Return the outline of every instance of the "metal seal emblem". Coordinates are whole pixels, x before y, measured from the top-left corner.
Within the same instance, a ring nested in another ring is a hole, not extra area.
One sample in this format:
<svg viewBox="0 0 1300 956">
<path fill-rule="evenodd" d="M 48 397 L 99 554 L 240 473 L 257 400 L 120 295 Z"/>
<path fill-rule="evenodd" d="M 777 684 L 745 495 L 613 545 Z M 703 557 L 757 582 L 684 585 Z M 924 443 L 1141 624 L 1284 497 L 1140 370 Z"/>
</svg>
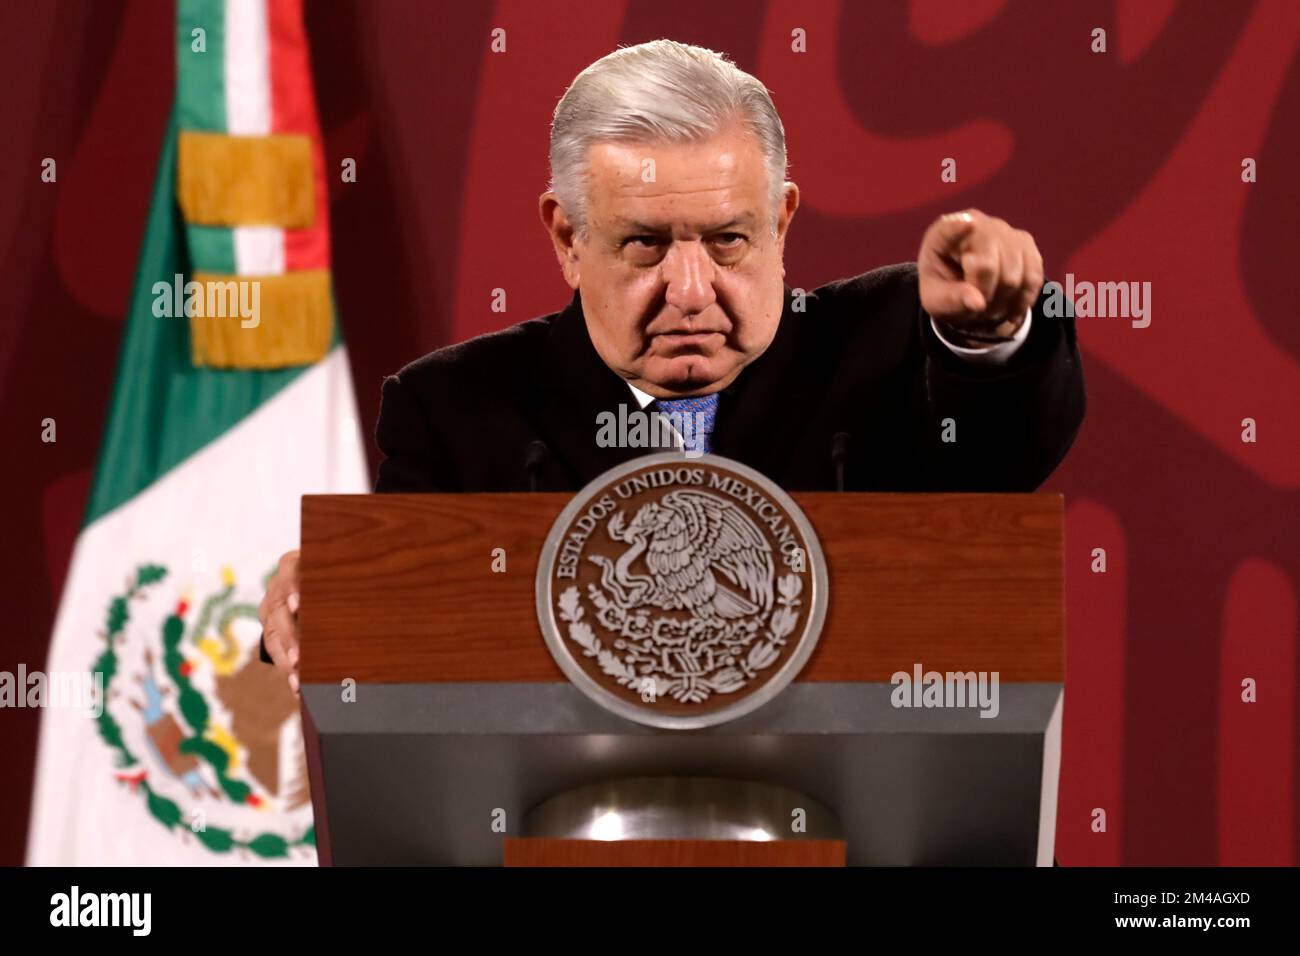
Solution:
<svg viewBox="0 0 1300 956">
<path fill-rule="evenodd" d="M 565 675 L 592 700 L 622 717 L 659 728 L 696 729 L 719 724 L 751 712 L 773 698 L 798 675 L 815 648 L 826 613 L 828 590 L 824 557 L 814 530 L 798 506 L 769 479 L 743 464 L 713 455 L 688 460 L 679 451 L 644 456 L 606 472 L 581 490 L 557 518 L 542 550 L 536 580 L 536 608 L 546 644 Z"/>
</svg>

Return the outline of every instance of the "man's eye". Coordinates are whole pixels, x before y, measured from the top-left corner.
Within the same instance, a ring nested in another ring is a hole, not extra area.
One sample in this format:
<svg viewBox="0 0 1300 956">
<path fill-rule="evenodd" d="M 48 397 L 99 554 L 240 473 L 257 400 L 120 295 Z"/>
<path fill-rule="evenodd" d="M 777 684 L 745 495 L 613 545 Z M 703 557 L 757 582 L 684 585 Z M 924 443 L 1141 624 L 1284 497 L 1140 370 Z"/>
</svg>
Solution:
<svg viewBox="0 0 1300 956">
<path fill-rule="evenodd" d="M 661 240 L 659 237 L 650 235 L 642 235 L 630 237 L 624 241 L 624 245 L 632 245 L 638 248 L 655 248 L 661 244 Z"/>
<path fill-rule="evenodd" d="M 746 237 L 742 234 L 736 233 L 723 233 L 714 237 L 714 244 L 726 247 L 733 247 L 744 241 Z"/>
</svg>

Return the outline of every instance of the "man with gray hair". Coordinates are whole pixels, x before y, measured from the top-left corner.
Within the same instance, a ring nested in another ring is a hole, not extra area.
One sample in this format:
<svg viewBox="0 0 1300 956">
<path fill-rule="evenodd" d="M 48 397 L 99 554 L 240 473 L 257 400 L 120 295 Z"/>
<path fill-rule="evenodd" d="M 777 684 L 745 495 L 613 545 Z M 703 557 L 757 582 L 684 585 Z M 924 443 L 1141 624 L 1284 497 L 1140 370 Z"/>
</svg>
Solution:
<svg viewBox="0 0 1300 956">
<path fill-rule="evenodd" d="M 1057 467 L 1085 415 L 1084 387 L 1072 316 L 1051 318 L 1042 314 L 1043 261 L 1030 234 L 974 209 L 942 216 L 925 231 L 915 263 L 888 266 L 802 293 L 784 283 L 783 249 L 801 193 L 787 178 L 783 124 L 764 85 L 716 52 L 665 39 L 613 51 L 579 73 L 555 109 L 550 141 L 551 185 L 539 200 L 540 215 L 573 298 L 564 310 L 428 354 L 385 381 L 376 438 L 383 453 L 376 492 L 572 491 L 634 456 L 674 446 L 689 454 L 717 453 L 747 464 L 789 490 L 1033 490 Z M 297 688 L 297 551 L 285 555 L 261 605 L 265 649 Z M 680 426 L 649 445 L 608 440 L 603 424 L 629 410 L 660 412 Z"/>
</svg>

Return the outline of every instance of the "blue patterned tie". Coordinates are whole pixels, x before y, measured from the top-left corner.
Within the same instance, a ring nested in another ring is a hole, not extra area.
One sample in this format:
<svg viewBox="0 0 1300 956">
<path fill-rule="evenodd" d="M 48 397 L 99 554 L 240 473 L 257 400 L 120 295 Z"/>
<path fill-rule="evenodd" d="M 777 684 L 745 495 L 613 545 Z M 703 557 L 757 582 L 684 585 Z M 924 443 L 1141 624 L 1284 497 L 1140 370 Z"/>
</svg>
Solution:
<svg viewBox="0 0 1300 956">
<path fill-rule="evenodd" d="M 719 400 L 718 393 L 708 395 L 678 399 L 657 399 L 650 404 L 650 409 L 666 415 L 682 437 L 684 450 L 705 455 L 710 451 L 710 441 L 716 417 Z"/>
</svg>

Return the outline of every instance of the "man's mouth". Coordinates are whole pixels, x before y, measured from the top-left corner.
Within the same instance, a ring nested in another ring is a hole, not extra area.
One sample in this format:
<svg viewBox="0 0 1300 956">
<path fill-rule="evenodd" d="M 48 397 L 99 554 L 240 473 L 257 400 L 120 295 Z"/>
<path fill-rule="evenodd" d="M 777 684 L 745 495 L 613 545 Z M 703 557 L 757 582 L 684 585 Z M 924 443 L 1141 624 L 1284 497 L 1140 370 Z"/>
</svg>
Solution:
<svg viewBox="0 0 1300 956">
<path fill-rule="evenodd" d="M 653 337 L 669 349 L 687 349 L 704 347 L 723 335 L 723 333 L 714 331 L 683 331 L 671 331 L 657 334 Z"/>
</svg>

